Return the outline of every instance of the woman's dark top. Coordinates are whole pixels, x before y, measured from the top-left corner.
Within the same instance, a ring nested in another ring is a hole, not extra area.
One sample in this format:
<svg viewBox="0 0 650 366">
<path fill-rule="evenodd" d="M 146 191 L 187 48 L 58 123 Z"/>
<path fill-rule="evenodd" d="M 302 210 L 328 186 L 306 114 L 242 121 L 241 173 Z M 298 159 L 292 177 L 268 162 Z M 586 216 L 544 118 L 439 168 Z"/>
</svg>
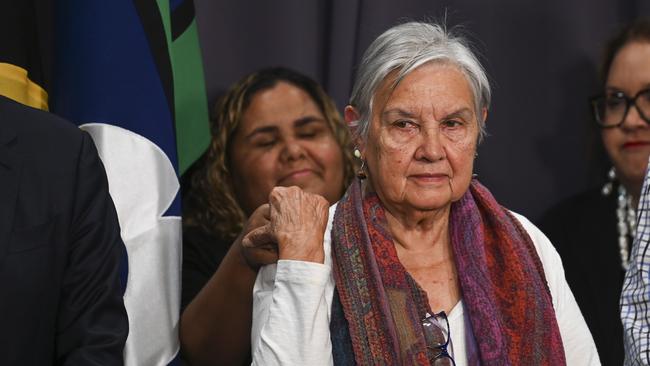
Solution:
<svg viewBox="0 0 650 366">
<path fill-rule="evenodd" d="M 551 209 L 543 216 L 539 226 L 552 242 L 561 256 L 567 280 L 593 336 L 601 361 L 603 365 L 622 365 L 624 360 L 623 333 L 620 317 L 619 302 L 624 276 L 619 252 L 616 210 L 616 189 L 608 196 L 603 196 L 599 189 L 570 198 Z"/>
<path fill-rule="evenodd" d="M 185 227 L 183 230 L 183 257 L 181 312 L 189 304 L 205 285 L 214 274 L 230 248 L 231 242 L 215 236 L 198 227 Z M 250 365 L 251 359 L 249 354 L 242 365 Z M 181 366 L 188 366 L 191 364 L 182 358 Z"/>
<path fill-rule="evenodd" d="M 216 271 L 219 265 L 225 256 L 231 244 L 222 239 L 218 238 L 199 227 L 186 227 L 183 231 L 183 256 L 182 279 L 182 289 L 181 310 L 186 307 L 204 286 Z"/>
</svg>

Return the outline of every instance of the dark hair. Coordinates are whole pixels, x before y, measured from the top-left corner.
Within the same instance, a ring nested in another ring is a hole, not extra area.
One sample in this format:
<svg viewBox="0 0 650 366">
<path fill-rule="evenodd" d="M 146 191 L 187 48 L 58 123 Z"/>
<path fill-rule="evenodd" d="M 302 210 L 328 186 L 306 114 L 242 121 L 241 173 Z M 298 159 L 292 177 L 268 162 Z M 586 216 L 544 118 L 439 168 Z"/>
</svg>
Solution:
<svg viewBox="0 0 650 366">
<path fill-rule="evenodd" d="M 641 18 L 634 21 L 623 28 L 607 43 L 604 50 L 603 63 L 601 69 L 601 79 L 602 85 L 606 85 L 607 78 L 613 61 L 619 51 L 626 45 L 631 42 L 636 41 L 650 42 L 650 19 Z"/>
<path fill-rule="evenodd" d="M 249 75 L 237 82 L 216 102 L 211 121 L 212 140 L 208 149 L 202 158 L 201 165 L 191 177 L 191 189 L 183 203 L 188 209 L 183 218 L 183 227 L 198 226 L 205 231 L 225 240 L 234 240 L 243 227 L 246 216 L 236 199 L 230 173 L 230 144 L 253 97 L 259 92 L 272 88 L 279 82 L 283 81 L 291 84 L 307 93 L 319 108 L 342 151 L 344 167 L 344 189 L 354 176 L 354 159 L 352 155 L 350 135 L 333 101 L 314 80 L 293 70 L 281 67 L 261 69 Z"/>
</svg>

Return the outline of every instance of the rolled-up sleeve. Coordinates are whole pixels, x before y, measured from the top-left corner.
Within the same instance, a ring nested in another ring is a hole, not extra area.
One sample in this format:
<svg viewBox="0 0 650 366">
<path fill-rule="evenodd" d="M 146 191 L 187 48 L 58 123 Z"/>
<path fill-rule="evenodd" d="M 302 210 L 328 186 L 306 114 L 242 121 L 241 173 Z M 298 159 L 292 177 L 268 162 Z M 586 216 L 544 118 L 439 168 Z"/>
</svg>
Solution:
<svg viewBox="0 0 650 366">
<path fill-rule="evenodd" d="M 253 309 L 252 347 L 253 365 L 333 365 L 332 350 L 329 328 L 331 292 L 328 288 L 331 281 L 331 267 L 325 264 L 288 260 L 281 260 L 276 264 L 263 267 L 258 275 L 253 293 L 254 304 Z"/>
</svg>

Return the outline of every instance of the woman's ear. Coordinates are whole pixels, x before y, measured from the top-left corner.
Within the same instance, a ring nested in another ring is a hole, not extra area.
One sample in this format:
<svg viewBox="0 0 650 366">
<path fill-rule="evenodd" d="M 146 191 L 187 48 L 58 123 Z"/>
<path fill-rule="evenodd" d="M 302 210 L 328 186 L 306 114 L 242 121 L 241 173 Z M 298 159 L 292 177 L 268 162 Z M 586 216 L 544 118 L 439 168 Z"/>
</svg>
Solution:
<svg viewBox="0 0 650 366">
<path fill-rule="evenodd" d="M 344 110 L 344 117 L 345 121 L 351 129 L 356 128 L 359 118 L 359 114 L 356 109 L 356 108 L 350 105 L 347 105 Z"/>
<path fill-rule="evenodd" d="M 362 142 L 357 133 L 358 129 L 358 125 L 360 117 L 358 112 L 355 107 L 349 105 L 344 108 L 344 117 L 345 121 L 349 128 L 352 136 L 353 142 L 358 149 L 362 152 L 363 149 Z"/>
<path fill-rule="evenodd" d="M 483 108 L 482 115 L 482 119 L 485 124 L 486 120 L 487 122 L 488 110 L 487 108 Z"/>
</svg>

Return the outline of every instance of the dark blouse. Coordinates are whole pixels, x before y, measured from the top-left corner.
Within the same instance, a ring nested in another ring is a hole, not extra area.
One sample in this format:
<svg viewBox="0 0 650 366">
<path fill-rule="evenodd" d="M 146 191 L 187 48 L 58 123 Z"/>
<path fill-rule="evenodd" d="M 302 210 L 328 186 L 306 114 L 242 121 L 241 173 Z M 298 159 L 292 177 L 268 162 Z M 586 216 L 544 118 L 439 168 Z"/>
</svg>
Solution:
<svg viewBox="0 0 650 366">
<path fill-rule="evenodd" d="M 618 305 L 624 277 L 619 251 L 616 212 L 616 190 L 609 196 L 603 196 L 598 189 L 568 199 L 548 211 L 541 220 L 539 226 L 552 242 L 561 256 L 567 280 L 593 336 L 603 365 L 622 365 L 624 360 L 623 333 Z"/>
<path fill-rule="evenodd" d="M 197 227 L 184 228 L 183 235 L 183 256 L 182 279 L 182 289 L 181 310 L 186 307 L 204 286 L 216 271 L 219 265 L 225 256 L 231 244 Z"/>
</svg>

